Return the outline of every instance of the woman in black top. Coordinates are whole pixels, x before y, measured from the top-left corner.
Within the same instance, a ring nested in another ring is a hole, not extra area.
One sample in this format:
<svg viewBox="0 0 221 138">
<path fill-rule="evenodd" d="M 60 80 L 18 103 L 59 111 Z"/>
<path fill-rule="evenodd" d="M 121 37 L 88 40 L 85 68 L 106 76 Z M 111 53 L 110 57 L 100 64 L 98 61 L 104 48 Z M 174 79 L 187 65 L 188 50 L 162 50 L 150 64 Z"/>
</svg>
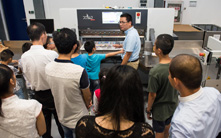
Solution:
<svg viewBox="0 0 221 138">
<path fill-rule="evenodd" d="M 94 117 L 95 116 L 85 116 L 81 118 L 78 122 L 76 126 L 76 137 L 79 138 L 123 138 L 150 138 L 154 137 L 154 132 L 149 124 L 145 123 L 144 112 L 144 98 L 141 81 L 138 74 L 136 70 L 129 66 L 123 65 L 119 65 L 110 69 L 106 77 L 106 79 L 101 90 L 101 95 L 98 107 L 98 115 Z"/>
</svg>

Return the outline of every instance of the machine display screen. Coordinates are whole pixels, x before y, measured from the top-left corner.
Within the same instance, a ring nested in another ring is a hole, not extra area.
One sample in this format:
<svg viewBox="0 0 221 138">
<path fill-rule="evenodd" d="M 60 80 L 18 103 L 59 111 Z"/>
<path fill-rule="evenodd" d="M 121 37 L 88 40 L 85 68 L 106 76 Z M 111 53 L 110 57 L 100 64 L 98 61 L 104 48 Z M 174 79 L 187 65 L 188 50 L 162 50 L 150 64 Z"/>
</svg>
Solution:
<svg viewBox="0 0 221 138">
<path fill-rule="evenodd" d="M 123 12 L 102 12 L 102 23 L 105 24 L 118 24 L 120 20 L 120 17 Z"/>
</svg>

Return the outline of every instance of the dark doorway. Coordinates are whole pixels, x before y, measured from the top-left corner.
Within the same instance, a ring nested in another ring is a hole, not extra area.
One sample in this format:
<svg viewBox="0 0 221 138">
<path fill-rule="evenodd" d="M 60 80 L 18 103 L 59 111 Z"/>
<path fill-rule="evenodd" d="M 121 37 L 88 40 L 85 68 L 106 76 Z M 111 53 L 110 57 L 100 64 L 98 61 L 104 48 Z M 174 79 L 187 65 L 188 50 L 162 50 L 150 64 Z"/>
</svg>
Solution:
<svg viewBox="0 0 221 138">
<path fill-rule="evenodd" d="M 2 0 L 2 5 L 4 10 L 5 18 L 9 35 L 10 40 L 29 40 L 29 38 L 26 31 L 27 25 L 25 13 L 24 8 L 23 0 Z"/>
</svg>

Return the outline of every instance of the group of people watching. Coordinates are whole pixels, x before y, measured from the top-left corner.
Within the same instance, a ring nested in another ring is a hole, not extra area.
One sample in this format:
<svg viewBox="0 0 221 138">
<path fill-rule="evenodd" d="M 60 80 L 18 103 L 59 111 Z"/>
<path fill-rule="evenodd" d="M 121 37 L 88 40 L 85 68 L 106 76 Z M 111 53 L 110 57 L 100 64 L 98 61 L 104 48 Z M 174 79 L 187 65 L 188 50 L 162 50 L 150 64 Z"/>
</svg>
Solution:
<svg viewBox="0 0 221 138">
<path fill-rule="evenodd" d="M 174 42 L 172 36 L 165 34 L 159 35 L 156 40 L 154 47 L 154 51 L 159 58 L 159 64 L 150 70 L 149 77 L 148 90 L 149 94 L 147 107 L 144 106 L 144 94 L 142 84 L 137 69 L 139 63 L 140 39 L 137 38 L 138 33 L 132 26 L 132 17 L 128 14 L 122 14 L 120 21 L 120 28 L 127 34 L 123 45 L 114 45 L 118 48 L 123 46 L 123 50 L 106 54 L 95 54 L 96 47 L 93 41 L 89 41 L 84 44 L 85 49 L 88 53 L 82 55 L 78 53 L 80 45 L 74 32 L 66 27 L 53 33 L 53 38 L 47 37 L 45 29 L 43 25 L 39 23 L 34 23 L 27 27 L 27 31 L 32 43 L 29 50 L 22 54 L 20 62 L 22 72 L 32 91 L 34 91 L 34 99 L 30 100 L 19 99 L 15 94 L 16 80 L 15 74 L 7 64 L 0 64 L 0 137 L 36 137 L 51 138 L 51 120 L 53 114 L 61 137 L 70 138 L 93 138 L 97 137 L 130 138 L 138 137 L 149 138 L 155 137 L 159 138 L 163 137 L 182 138 L 215 138 L 221 131 L 221 95 L 219 91 L 213 88 L 201 87 L 202 75 L 202 69 L 200 61 L 196 57 L 186 54 L 179 55 L 171 59 L 168 55 L 173 48 Z M 100 69 L 101 60 L 118 54 L 122 54 L 122 63 L 109 69 Z M 89 110 L 93 101 L 95 116 L 89 116 Z M 145 120 L 146 114 L 148 119 L 152 119 L 152 123 L 153 129 Z M 56 52 L 52 50 L 56 46 Z"/>
</svg>

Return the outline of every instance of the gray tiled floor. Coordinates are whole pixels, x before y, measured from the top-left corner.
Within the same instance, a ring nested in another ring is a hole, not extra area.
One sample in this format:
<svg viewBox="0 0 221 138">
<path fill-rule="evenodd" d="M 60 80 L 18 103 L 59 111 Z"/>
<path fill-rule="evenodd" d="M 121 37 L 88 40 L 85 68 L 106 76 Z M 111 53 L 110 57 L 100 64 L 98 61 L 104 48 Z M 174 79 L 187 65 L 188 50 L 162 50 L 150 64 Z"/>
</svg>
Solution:
<svg viewBox="0 0 221 138">
<path fill-rule="evenodd" d="M 52 119 L 52 123 L 51 134 L 53 138 L 61 138 L 57 128 L 57 126 L 54 119 Z"/>
</svg>

